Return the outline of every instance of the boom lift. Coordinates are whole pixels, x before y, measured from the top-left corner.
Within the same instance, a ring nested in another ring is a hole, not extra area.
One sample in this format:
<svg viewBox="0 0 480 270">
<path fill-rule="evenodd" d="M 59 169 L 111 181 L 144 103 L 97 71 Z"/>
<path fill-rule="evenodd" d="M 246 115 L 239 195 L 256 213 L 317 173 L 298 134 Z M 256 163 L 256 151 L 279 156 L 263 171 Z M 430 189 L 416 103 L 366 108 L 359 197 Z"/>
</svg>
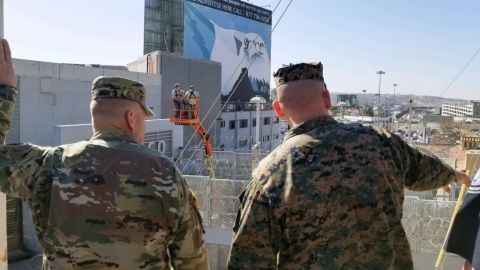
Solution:
<svg viewBox="0 0 480 270">
<path fill-rule="evenodd" d="M 199 98 L 195 96 L 195 105 L 192 105 L 193 109 L 185 109 L 183 106 L 178 110 L 172 107 L 173 103 L 174 102 L 170 102 L 169 111 L 169 121 L 177 125 L 187 125 L 192 127 L 194 131 L 197 135 L 202 140 L 204 148 L 204 161 L 205 167 L 209 174 L 210 178 L 215 178 L 215 175 L 212 163 L 212 145 L 210 136 L 208 132 L 202 124 L 199 118 Z"/>
</svg>

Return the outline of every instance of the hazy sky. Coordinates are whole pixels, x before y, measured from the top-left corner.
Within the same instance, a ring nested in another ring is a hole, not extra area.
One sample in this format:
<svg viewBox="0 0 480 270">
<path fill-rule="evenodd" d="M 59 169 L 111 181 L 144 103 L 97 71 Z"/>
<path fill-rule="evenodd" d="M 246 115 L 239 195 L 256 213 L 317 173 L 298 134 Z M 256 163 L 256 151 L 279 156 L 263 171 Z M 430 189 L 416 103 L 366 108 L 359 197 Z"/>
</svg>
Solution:
<svg viewBox="0 0 480 270">
<path fill-rule="evenodd" d="M 397 92 L 402 94 L 439 95 L 480 47 L 480 0 L 414 0 L 396 1 L 374 0 L 332 0 L 328 1 L 308 0 L 293 0 L 292 5 L 273 34 L 272 47 L 272 72 L 285 63 L 304 61 L 323 61 L 326 81 L 331 91 L 358 93 L 364 88 L 370 93 L 378 91 L 378 69 L 386 70 L 386 74 L 382 80 L 382 92 L 393 92 L 393 82 L 398 84 Z M 10 40 L 14 56 L 18 58 L 69 63 L 93 63 L 123 65 L 136 59 L 143 54 L 143 26 L 144 0 L 4 0 L 5 4 L 5 35 Z M 443 96 L 470 99 L 480 99 L 480 54 Z M 250 0 L 253 4 L 274 6 L 279 0 Z M 290 0 L 283 0 L 273 18 L 274 24 Z"/>
</svg>

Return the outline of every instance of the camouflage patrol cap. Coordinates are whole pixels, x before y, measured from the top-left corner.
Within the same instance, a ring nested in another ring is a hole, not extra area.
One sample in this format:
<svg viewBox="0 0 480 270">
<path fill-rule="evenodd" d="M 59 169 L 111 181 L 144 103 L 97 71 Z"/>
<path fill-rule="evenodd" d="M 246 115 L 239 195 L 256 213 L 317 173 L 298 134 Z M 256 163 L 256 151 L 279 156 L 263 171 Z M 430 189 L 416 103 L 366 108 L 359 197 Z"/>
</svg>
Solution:
<svg viewBox="0 0 480 270">
<path fill-rule="evenodd" d="M 145 103 L 145 96 L 146 90 L 143 84 L 135 81 L 119 77 L 109 77 L 99 76 L 93 81 L 92 86 L 92 100 L 97 100 L 105 98 L 116 98 L 130 100 L 139 103 L 142 108 L 148 117 L 156 115 Z"/>
<path fill-rule="evenodd" d="M 300 80 L 319 80 L 324 82 L 323 73 L 323 66 L 320 61 L 315 63 L 307 63 L 291 64 L 278 69 L 273 75 L 277 87 L 285 84 L 289 82 Z"/>
</svg>

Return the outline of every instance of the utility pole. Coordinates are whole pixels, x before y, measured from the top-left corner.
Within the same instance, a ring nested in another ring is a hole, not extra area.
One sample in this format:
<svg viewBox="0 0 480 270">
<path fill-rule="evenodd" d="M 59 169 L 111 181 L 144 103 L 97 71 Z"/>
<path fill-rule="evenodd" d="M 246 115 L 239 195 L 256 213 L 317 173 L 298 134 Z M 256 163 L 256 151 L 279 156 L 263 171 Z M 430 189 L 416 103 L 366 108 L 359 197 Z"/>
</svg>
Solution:
<svg viewBox="0 0 480 270">
<path fill-rule="evenodd" d="M 380 70 L 375 74 L 379 75 L 379 84 L 378 88 L 377 105 L 377 117 L 379 117 L 380 111 L 380 103 L 381 87 L 381 79 L 383 74 L 384 76 L 385 72 L 385 71 Z"/>
<path fill-rule="evenodd" d="M 412 116 L 413 118 L 412 112 L 412 108 L 413 98 L 410 98 L 409 101 L 409 114 L 408 127 L 409 141 L 411 145 L 413 143 L 412 134 Z"/>
<path fill-rule="evenodd" d="M 8 263 L 7 234 L 7 228 L 6 219 L 7 215 L 6 208 L 6 195 L 0 192 L 0 250 L 0 270 L 8 270 Z M 3 0 L 0 0 L 0 37 L 3 38 L 4 34 L 4 5 Z M 5 142 L 0 142 L 3 143 Z"/>
<path fill-rule="evenodd" d="M 396 87 L 399 85 L 395 83 L 393 85 L 393 107 L 395 106 L 396 102 Z"/>
<path fill-rule="evenodd" d="M 362 90 L 363 94 L 363 104 L 362 119 L 362 125 L 363 123 L 364 117 L 366 109 L 366 105 L 367 103 L 365 98 L 365 94 L 367 90 L 363 89 L 365 90 Z"/>
</svg>

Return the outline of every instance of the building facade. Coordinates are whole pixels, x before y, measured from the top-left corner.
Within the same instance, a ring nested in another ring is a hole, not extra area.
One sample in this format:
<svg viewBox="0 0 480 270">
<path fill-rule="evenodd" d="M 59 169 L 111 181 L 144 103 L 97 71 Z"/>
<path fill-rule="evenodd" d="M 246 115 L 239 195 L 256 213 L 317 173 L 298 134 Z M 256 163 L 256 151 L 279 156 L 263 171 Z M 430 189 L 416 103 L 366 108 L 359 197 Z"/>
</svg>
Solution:
<svg viewBox="0 0 480 270">
<path fill-rule="evenodd" d="M 472 117 L 479 118 L 480 116 L 480 101 L 471 101 L 467 103 L 443 103 L 442 106 L 442 113 L 440 113 L 444 116 L 465 117 Z"/>
<path fill-rule="evenodd" d="M 216 62 L 190 58 L 180 55 L 162 51 L 155 51 L 139 58 L 134 62 L 127 64 L 128 69 L 133 72 L 143 72 L 153 74 L 160 77 L 160 84 L 164 90 L 161 91 L 159 99 L 157 100 L 158 104 L 162 104 L 158 117 L 161 118 L 167 118 L 173 115 L 173 103 L 171 97 L 171 93 L 176 83 L 179 83 L 183 90 L 187 90 L 190 85 L 193 85 L 198 94 L 199 102 L 199 117 L 206 129 L 210 130 L 211 134 L 220 132 L 215 129 L 215 119 L 220 118 L 221 108 L 220 93 L 221 77 L 221 65 Z M 185 144 L 183 148 L 192 148 L 201 143 L 199 139 L 195 136 L 194 131 L 191 127 L 185 125 L 183 134 Z"/>
<path fill-rule="evenodd" d="M 221 93 L 222 103 L 229 100 L 247 102 L 255 95 L 259 95 L 267 99 L 270 88 L 271 33 L 272 11 L 238 0 L 211 0 L 207 1 L 195 0 L 145 0 L 144 48 L 144 55 L 159 50 L 182 55 L 193 58 L 218 62 L 222 65 L 221 78 Z"/>
<path fill-rule="evenodd" d="M 145 0 L 144 36 L 144 54 L 159 50 L 183 55 L 184 23 L 184 0 Z"/>
<path fill-rule="evenodd" d="M 241 152 L 250 152 L 253 146 L 256 142 L 256 131 L 257 125 L 259 125 L 260 133 L 259 139 L 262 152 L 270 152 L 283 142 L 284 135 L 287 129 L 287 124 L 278 118 L 272 109 L 270 103 L 261 104 L 260 117 L 260 123 L 256 123 L 256 108 L 254 103 L 229 103 L 224 108 L 216 124 L 220 127 L 218 138 L 219 142 L 216 148 L 221 150 Z"/>
<path fill-rule="evenodd" d="M 480 149 L 480 137 L 478 136 L 462 136 L 461 139 L 462 149 L 465 150 L 469 150 Z"/>
</svg>

